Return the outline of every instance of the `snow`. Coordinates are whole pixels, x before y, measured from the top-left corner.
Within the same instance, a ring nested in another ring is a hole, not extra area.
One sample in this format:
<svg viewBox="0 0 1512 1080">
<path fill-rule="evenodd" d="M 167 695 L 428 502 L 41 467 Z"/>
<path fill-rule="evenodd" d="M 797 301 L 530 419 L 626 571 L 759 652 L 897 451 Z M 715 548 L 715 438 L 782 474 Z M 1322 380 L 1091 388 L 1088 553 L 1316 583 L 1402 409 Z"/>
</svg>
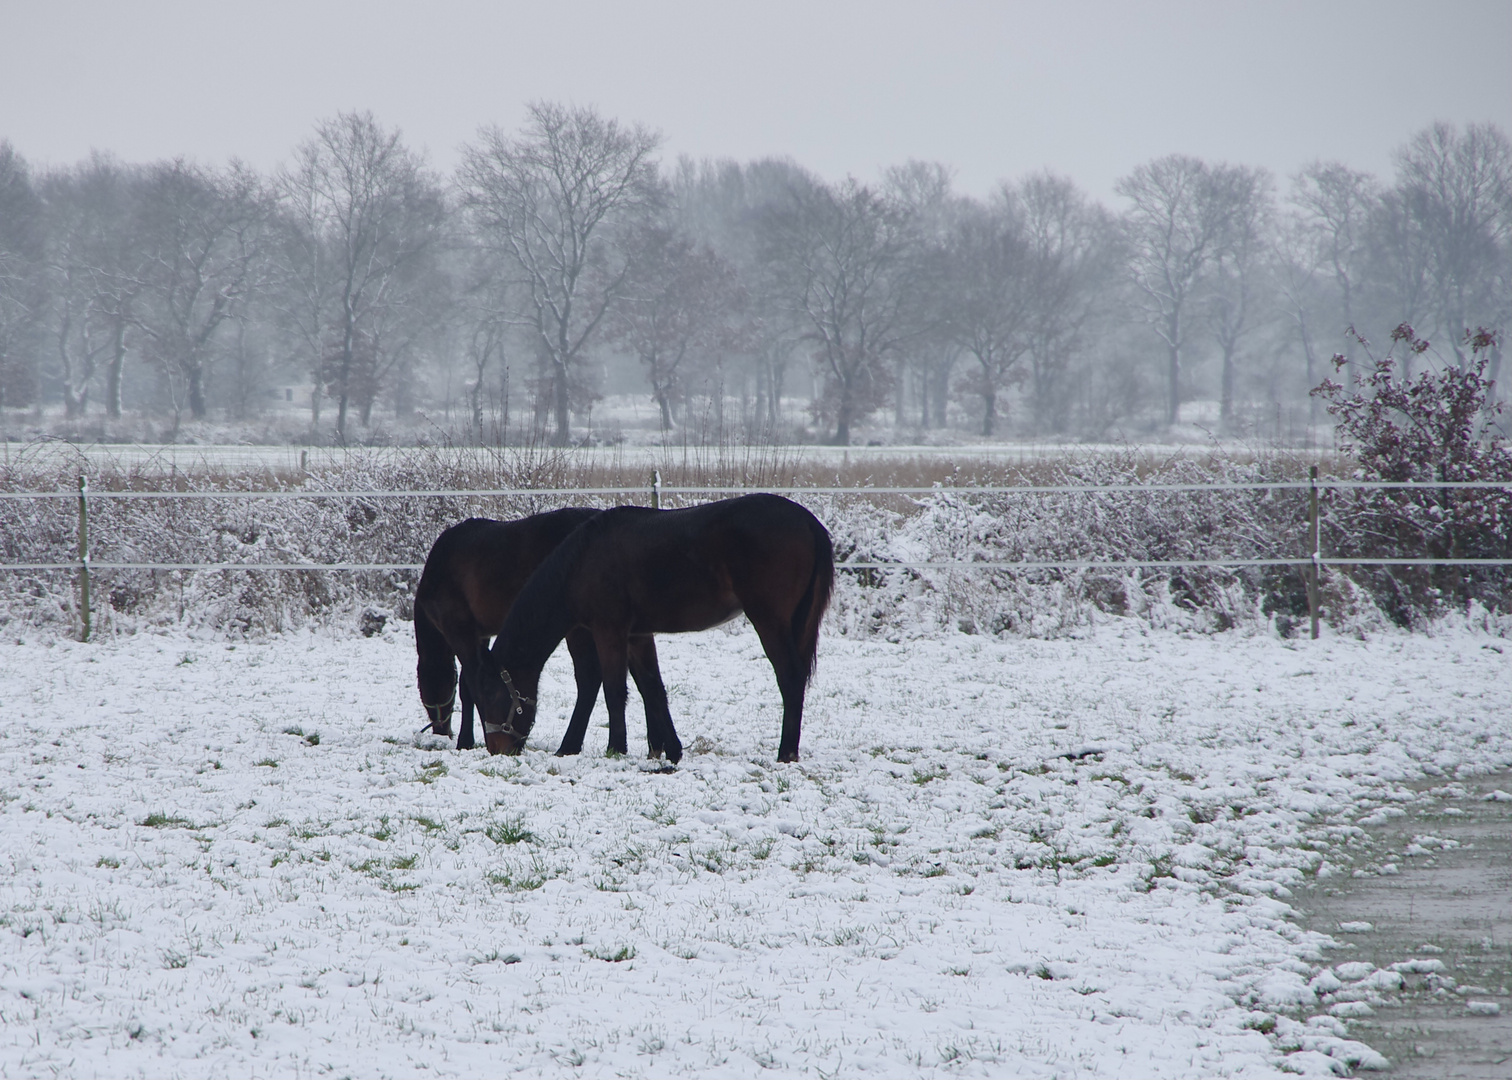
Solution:
<svg viewBox="0 0 1512 1080">
<path fill-rule="evenodd" d="M 1363 1002 L 1403 977 L 1329 955 L 1332 939 L 1299 928 L 1286 901 L 1319 867 L 1378 873 L 1356 857 L 1361 821 L 1414 800 L 1413 779 L 1505 769 L 1512 761 L 1512 686 L 1505 660 L 1469 633 L 1287 642 L 1263 635 L 1184 636 L 1117 619 L 1076 640 L 1003 640 L 955 633 L 898 643 L 824 636 L 797 766 L 774 762 L 780 712 L 774 679 L 749 628 L 661 639 L 662 666 L 688 756 L 674 772 L 605 757 L 601 709 L 582 758 L 552 757 L 573 698 L 566 660 L 554 657 L 542 687 L 543 718 L 522 758 L 490 758 L 423 735 L 405 624 L 368 639 L 310 632 L 236 644 L 176 634 L 124 636 L 93 644 L 38 639 L 6 644 L 0 664 L 0 1074 L 103 1076 L 584 1074 L 754 1076 L 766 1070 L 806 1075 L 1261 1076 L 1384 1067 L 1380 1054 L 1347 1037 L 1349 982 Z"/>
</svg>

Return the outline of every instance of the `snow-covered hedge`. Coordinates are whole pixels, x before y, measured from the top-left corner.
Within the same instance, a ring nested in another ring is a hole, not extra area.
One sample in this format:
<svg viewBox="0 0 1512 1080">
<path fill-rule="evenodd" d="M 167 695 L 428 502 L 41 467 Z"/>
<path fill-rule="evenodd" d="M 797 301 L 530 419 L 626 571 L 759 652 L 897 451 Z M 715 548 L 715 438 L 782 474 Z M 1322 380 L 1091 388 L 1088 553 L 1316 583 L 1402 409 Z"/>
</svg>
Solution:
<svg viewBox="0 0 1512 1080">
<path fill-rule="evenodd" d="M 1301 564 L 1306 545 L 1306 492 L 1253 490 L 982 493 L 960 486 L 919 498 L 815 494 L 801 499 L 831 528 L 840 569 L 828 632 L 898 639 L 953 629 L 971 633 L 1055 636 L 1078 632 L 1105 615 L 1132 616 L 1154 624 L 1208 632 L 1246 625 L 1290 634 L 1308 613 Z M 515 517 L 568 504 L 610 505 L 606 497 L 354 497 L 261 499 L 91 499 L 90 548 L 93 562 L 208 562 L 421 563 L 438 532 L 466 516 Z M 408 619 L 416 571 L 144 571 L 96 570 L 92 608 L 98 633 L 180 624 L 228 635 L 259 634 L 320 622 L 370 630 L 386 617 Z M 310 474 L 171 477 L 121 470 L 91 476 L 91 489 L 381 491 L 569 485 L 574 478 L 552 459 L 503 457 L 486 473 L 419 451 L 378 463 L 358 459 Z M 1246 462 L 1177 460 L 1156 466 L 1132 457 L 1065 462 L 1036 470 L 1033 483 L 1081 485 L 1251 482 L 1295 478 L 1300 469 L 1283 458 Z M 76 556 L 77 505 L 70 499 L 6 501 L 0 533 L 0 562 L 65 561 Z M 0 579 L 0 624 L 72 632 L 79 623 L 74 571 L 6 572 Z M 1109 570 L 843 569 L 850 562 L 1161 560 L 1239 557 L 1298 558 L 1296 566 L 1234 570 L 1215 568 Z M 1324 615 L 1337 626 L 1367 627 L 1383 620 L 1376 597 L 1381 578 L 1332 571 L 1324 584 Z M 70 491 L 75 474 L 0 473 L 0 489 Z M 1476 597 L 1493 616 L 1508 612 L 1508 575 L 1499 569 Z M 1350 520 L 1345 502 L 1334 500 L 1336 521 Z"/>
</svg>

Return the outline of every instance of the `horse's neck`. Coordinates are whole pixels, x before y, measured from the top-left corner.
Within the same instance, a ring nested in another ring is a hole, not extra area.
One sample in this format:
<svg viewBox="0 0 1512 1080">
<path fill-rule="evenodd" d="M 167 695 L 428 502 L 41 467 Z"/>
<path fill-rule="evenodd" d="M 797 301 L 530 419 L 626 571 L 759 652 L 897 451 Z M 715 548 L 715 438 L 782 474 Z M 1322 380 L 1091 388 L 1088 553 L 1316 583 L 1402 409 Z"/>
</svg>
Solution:
<svg viewBox="0 0 1512 1080">
<path fill-rule="evenodd" d="M 508 619 L 491 652 L 496 666 L 512 671 L 541 671 L 552 653 L 565 637 L 568 629 L 565 616 L 544 621 L 530 620 L 512 628 Z M 511 628 L 518 632 L 510 633 Z"/>
</svg>

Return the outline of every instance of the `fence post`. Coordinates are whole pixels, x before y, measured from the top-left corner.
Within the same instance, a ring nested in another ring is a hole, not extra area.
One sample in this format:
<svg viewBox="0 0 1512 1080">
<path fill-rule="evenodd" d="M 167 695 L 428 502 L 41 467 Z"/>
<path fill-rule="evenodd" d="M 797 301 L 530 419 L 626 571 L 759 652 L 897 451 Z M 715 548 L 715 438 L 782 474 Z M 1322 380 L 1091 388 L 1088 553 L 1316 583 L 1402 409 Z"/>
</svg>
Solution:
<svg viewBox="0 0 1512 1080">
<path fill-rule="evenodd" d="M 1320 576 L 1321 560 L 1318 489 L 1317 485 L 1318 467 L 1314 465 L 1309 467 L 1310 484 L 1309 503 L 1309 531 L 1310 565 L 1307 575 L 1307 592 L 1310 617 L 1310 631 L 1313 641 L 1319 638 Z"/>
<path fill-rule="evenodd" d="M 652 492 L 652 509 L 660 509 L 662 479 L 658 470 L 653 470 Z"/>
<path fill-rule="evenodd" d="M 82 641 L 88 642 L 91 631 L 91 612 L 88 543 L 87 538 L 87 477 L 81 473 L 78 478 L 78 551 L 80 563 L 80 588 L 82 623 Z"/>
</svg>

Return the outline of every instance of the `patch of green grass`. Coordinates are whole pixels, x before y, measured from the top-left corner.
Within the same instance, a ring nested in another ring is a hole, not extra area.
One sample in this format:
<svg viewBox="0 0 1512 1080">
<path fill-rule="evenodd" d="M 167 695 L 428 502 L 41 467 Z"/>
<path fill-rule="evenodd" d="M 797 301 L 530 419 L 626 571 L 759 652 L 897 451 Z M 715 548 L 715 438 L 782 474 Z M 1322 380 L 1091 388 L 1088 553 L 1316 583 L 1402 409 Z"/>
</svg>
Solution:
<svg viewBox="0 0 1512 1080">
<path fill-rule="evenodd" d="M 428 832 L 440 832 L 445 830 L 445 824 L 421 815 L 415 815 L 410 819 Z"/>
<path fill-rule="evenodd" d="M 635 958 L 637 951 L 633 945 L 621 946 L 617 951 L 612 952 L 590 948 L 585 949 L 586 954 L 593 958 L 612 963 L 624 962 Z"/>
<path fill-rule="evenodd" d="M 943 876 L 949 871 L 944 864 L 936 863 L 921 872 L 921 876 L 927 878 L 931 878 Z"/>
<path fill-rule="evenodd" d="M 368 834 L 372 838 L 381 842 L 386 842 L 394 836 L 395 831 L 390 823 L 390 818 L 386 815 L 379 818 L 379 828 L 373 832 Z"/>
<path fill-rule="evenodd" d="M 277 760 L 271 757 L 259 760 L 253 763 L 255 767 L 261 767 L 278 768 L 279 764 Z"/>
<path fill-rule="evenodd" d="M 537 837 L 525 827 L 523 817 L 517 816 L 506 820 L 492 823 L 484 829 L 484 834 L 495 843 L 501 845 L 511 845 L 523 842 L 534 842 Z"/>
<path fill-rule="evenodd" d="M 927 771 L 921 771 L 915 766 L 913 773 L 912 782 L 917 785 L 923 785 L 935 780 L 944 779 L 948 773 L 943 765 Z"/>
<path fill-rule="evenodd" d="M 146 816 L 139 824 L 145 827 L 168 828 L 195 828 L 194 824 L 183 817 L 168 815 L 158 812 L 154 812 Z"/>
<path fill-rule="evenodd" d="M 312 732 L 304 736 L 305 743 L 313 747 L 320 745 L 321 737 L 318 732 Z"/>
<path fill-rule="evenodd" d="M 392 858 L 389 863 L 390 869 L 401 870 L 412 870 L 416 864 L 418 857 L 415 853 L 405 856 Z"/>
<path fill-rule="evenodd" d="M 290 824 L 289 819 L 279 816 L 268 820 L 263 827 L 270 829 L 286 826 Z"/>
<path fill-rule="evenodd" d="M 420 772 L 415 779 L 422 784 L 430 784 L 449 774 L 449 768 L 445 762 L 440 759 L 422 764 Z"/>
<path fill-rule="evenodd" d="M 169 949 L 162 954 L 164 968 L 172 970 L 186 968 L 189 962 L 189 955 Z"/>
<path fill-rule="evenodd" d="M 513 892 L 530 891 L 541 888 L 547 879 L 546 867 L 537 859 L 532 861 L 529 868 L 508 867 L 488 873 L 485 878 L 490 884 Z"/>
<path fill-rule="evenodd" d="M 389 736 L 384 736 L 381 740 L 384 744 L 393 745 L 400 745 L 401 740 L 395 737 Z"/>
<path fill-rule="evenodd" d="M 114 857 L 108 856 L 102 856 L 97 860 L 96 867 L 100 868 L 118 869 L 121 864 L 120 860 Z"/>
<path fill-rule="evenodd" d="M 1117 855 L 1114 853 L 1106 853 L 1095 857 L 1091 861 L 1091 865 L 1095 867 L 1105 867 L 1114 864 L 1117 860 Z"/>
<path fill-rule="evenodd" d="M 478 957 L 473 963 L 487 963 L 496 962 L 508 965 L 518 963 L 523 959 L 520 955 L 512 952 L 504 953 L 497 948 Z"/>
<path fill-rule="evenodd" d="M 291 726 L 283 729 L 282 734 L 304 737 L 305 733 L 302 728 L 295 726 Z"/>
</svg>

